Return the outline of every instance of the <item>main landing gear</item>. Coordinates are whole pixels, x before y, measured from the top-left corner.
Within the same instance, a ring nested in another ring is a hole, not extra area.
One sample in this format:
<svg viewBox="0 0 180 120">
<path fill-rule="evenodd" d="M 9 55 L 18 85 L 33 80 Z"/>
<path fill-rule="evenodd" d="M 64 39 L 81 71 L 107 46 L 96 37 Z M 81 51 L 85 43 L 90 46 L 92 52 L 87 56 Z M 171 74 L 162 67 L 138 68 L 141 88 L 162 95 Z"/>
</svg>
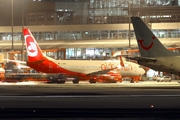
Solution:
<svg viewBox="0 0 180 120">
<path fill-rule="evenodd" d="M 96 83 L 96 80 L 92 79 L 91 80 L 90 78 L 89 83 Z"/>
<path fill-rule="evenodd" d="M 67 81 L 63 80 L 59 80 L 58 78 L 58 82 L 59 84 L 63 84 Z"/>
<path fill-rule="evenodd" d="M 91 79 L 90 77 L 89 83 L 96 83 L 97 79 L 95 78 L 97 77 L 91 76 Z"/>
<path fill-rule="evenodd" d="M 72 82 L 74 83 L 72 84 L 78 84 L 79 82 L 79 78 L 75 78 Z"/>
</svg>

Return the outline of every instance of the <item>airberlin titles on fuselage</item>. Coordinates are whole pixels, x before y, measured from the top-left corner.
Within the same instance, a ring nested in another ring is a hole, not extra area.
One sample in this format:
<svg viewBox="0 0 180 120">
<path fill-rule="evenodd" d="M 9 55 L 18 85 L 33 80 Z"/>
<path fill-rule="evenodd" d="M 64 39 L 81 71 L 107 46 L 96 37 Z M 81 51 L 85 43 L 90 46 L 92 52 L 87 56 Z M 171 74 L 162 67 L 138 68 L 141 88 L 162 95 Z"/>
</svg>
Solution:
<svg viewBox="0 0 180 120">
<path fill-rule="evenodd" d="M 110 63 L 103 63 L 105 64 L 101 64 L 101 70 L 114 69 L 116 69 L 122 71 L 132 71 L 132 67 L 133 68 L 130 64 L 126 65 L 123 67 L 118 64 L 114 65 L 116 64 Z"/>
</svg>

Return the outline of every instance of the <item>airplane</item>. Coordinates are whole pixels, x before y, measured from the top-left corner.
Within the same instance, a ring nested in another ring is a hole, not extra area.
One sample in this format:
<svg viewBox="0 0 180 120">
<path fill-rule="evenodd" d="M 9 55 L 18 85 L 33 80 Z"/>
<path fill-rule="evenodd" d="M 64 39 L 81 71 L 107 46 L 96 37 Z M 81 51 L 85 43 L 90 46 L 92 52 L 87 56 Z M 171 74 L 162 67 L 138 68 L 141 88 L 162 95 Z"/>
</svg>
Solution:
<svg viewBox="0 0 180 120">
<path fill-rule="evenodd" d="M 137 42 L 141 56 L 137 57 L 125 57 L 132 60 L 136 60 L 138 63 L 139 64 L 150 68 L 157 71 L 167 72 L 168 73 L 180 75 L 180 53 L 175 52 L 171 51 L 166 48 L 165 47 L 147 26 L 142 20 L 141 18 L 137 17 L 131 17 L 131 19 L 134 29 L 136 37 Z"/>
<path fill-rule="evenodd" d="M 119 60 L 56 60 L 47 56 L 44 55 L 38 44 L 29 29 L 25 28 L 23 30 L 28 58 L 27 63 L 27 65 L 37 71 L 45 73 L 52 73 L 63 74 L 68 77 L 72 77 L 75 79 L 71 81 L 75 84 L 79 83 L 79 80 L 85 80 L 85 78 L 91 83 L 95 83 L 96 81 L 94 76 L 96 76 L 102 74 L 107 74 L 113 70 L 118 70 L 122 76 L 140 76 L 145 73 L 144 69 L 139 66 L 138 64 L 126 61 L 124 67 L 121 66 Z"/>
</svg>

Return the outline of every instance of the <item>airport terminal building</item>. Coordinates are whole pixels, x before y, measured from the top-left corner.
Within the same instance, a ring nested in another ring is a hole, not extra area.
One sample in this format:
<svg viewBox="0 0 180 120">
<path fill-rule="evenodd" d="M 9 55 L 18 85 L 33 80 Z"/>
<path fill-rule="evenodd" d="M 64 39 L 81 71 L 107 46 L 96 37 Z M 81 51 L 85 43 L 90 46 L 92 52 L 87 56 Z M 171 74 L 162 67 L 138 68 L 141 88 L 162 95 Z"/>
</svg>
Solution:
<svg viewBox="0 0 180 120">
<path fill-rule="evenodd" d="M 57 59 L 69 59 L 76 58 L 82 59 L 93 58 L 110 55 L 119 50 L 136 49 L 137 46 L 132 25 L 130 25 L 130 16 L 140 16 L 144 21 L 152 30 L 155 35 L 167 46 L 178 47 L 180 38 L 180 0 L 14 0 L 12 5 L 11 1 L 1 0 L 0 2 L 0 42 L 1 52 L 14 51 L 20 51 L 24 48 L 22 44 L 24 40 L 22 36 L 22 28 L 29 28 L 42 49 L 45 50 L 49 50 L 48 55 L 53 56 Z M 6 8 L 10 9 L 6 11 L 2 11 Z M 21 54 L 17 55 L 21 57 Z"/>
</svg>

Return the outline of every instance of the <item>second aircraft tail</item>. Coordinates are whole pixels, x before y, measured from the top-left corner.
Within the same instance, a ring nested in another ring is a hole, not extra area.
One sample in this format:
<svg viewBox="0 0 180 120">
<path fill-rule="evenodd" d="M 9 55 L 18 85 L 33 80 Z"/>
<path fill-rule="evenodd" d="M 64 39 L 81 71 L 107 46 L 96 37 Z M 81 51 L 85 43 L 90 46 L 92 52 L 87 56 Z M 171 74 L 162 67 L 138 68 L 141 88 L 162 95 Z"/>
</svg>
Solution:
<svg viewBox="0 0 180 120">
<path fill-rule="evenodd" d="M 153 58 L 153 57 L 170 56 L 174 56 L 179 55 L 179 54 L 172 51 L 167 50 L 162 44 L 159 40 L 152 32 L 147 26 L 141 19 L 142 18 L 136 17 L 131 17 L 132 22 L 134 29 L 138 45 L 139 49 L 140 52 L 142 57 L 149 57 Z"/>
</svg>

